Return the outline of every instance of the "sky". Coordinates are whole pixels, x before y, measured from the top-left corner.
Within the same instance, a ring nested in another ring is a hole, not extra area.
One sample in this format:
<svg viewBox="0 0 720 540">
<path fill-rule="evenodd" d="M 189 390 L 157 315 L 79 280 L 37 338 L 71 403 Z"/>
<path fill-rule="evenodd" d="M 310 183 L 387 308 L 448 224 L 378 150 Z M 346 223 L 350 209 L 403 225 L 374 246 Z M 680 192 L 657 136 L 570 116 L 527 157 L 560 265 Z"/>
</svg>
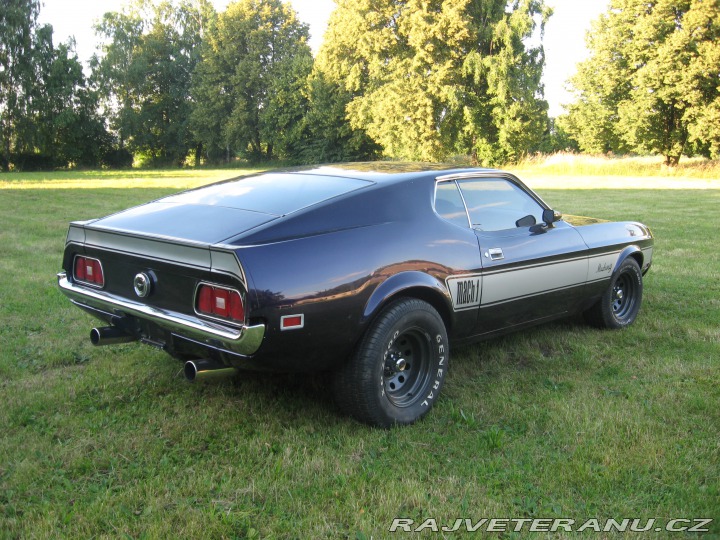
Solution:
<svg viewBox="0 0 720 540">
<path fill-rule="evenodd" d="M 563 112 L 562 104 L 571 102 L 571 96 L 564 90 L 565 82 L 575 73 L 575 65 L 587 56 L 584 39 L 591 22 L 607 9 L 610 0 L 546 0 L 547 4 L 554 9 L 554 13 L 546 27 L 544 40 L 546 63 L 544 76 L 545 96 L 550 106 L 549 115 L 555 117 Z M 56 44 L 66 41 L 71 36 L 75 36 L 77 53 L 80 60 L 86 63 L 95 51 L 96 38 L 92 27 L 95 21 L 99 20 L 105 12 L 121 10 L 128 0 L 42 0 L 39 22 L 51 24 L 54 29 L 54 40 Z M 334 0 L 290 0 L 302 21 L 310 25 L 310 46 L 316 53 L 321 43 L 329 16 L 334 6 Z M 230 0 L 212 0 L 218 12 L 224 10 Z"/>
</svg>

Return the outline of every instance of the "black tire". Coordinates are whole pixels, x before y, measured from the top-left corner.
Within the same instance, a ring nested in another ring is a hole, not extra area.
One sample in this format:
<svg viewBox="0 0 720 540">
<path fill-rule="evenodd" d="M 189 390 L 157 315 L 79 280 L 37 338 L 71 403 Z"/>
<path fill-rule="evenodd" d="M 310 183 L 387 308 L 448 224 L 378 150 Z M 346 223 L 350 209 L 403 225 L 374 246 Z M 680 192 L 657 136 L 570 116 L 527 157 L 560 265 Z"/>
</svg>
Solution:
<svg viewBox="0 0 720 540">
<path fill-rule="evenodd" d="M 447 333 L 443 320 L 435 309 L 426 302 L 416 299 L 401 299 L 389 305 L 382 311 L 364 336 L 351 359 L 334 374 L 334 391 L 337 404 L 346 413 L 362 422 L 383 428 L 414 423 L 428 412 L 437 398 L 447 374 L 449 354 Z"/>
<path fill-rule="evenodd" d="M 631 256 L 624 260 L 613 274 L 609 285 L 598 302 L 584 313 L 586 320 L 594 326 L 602 328 L 619 329 L 629 326 L 635 321 L 642 302 L 643 286 L 642 276 L 639 265 Z"/>
</svg>

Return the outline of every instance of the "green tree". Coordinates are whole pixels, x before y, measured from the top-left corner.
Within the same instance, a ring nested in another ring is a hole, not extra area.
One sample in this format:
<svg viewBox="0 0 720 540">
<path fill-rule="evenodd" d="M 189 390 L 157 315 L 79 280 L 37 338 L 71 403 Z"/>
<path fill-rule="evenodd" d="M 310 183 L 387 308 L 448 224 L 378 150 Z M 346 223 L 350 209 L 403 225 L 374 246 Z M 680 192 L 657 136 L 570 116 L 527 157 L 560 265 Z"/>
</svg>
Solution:
<svg viewBox="0 0 720 540">
<path fill-rule="evenodd" d="M 40 7 L 39 0 L 4 0 L 0 12 L 0 167 L 7 171 L 11 162 L 13 152 L 25 150 L 27 146 L 22 128 L 27 125 L 27 110 L 34 77 L 33 62 L 33 38 Z"/>
<path fill-rule="evenodd" d="M 317 69 L 329 81 L 341 86 L 350 96 L 346 111 L 352 128 L 362 129 L 392 157 L 426 160 L 442 159 L 454 153 L 471 153 L 484 162 L 517 157 L 539 145 L 547 125 L 547 105 L 542 99 L 541 73 L 544 61 L 542 47 L 529 45 L 551 13 L 541 0 L 406 0 L 338 0 L 316 64 Z"/>
<path fill-rule="evenodd" d="M 477 160 L 486 163 L 501 162 L 518 159 L 530 152 L 539 149 L 548 133 L 549 120 L 547 114 L 548 106 L 544 98 L 544 89 L 541 81 L 545 58 L 541 42 L 545 25 L 552 12 L 541 0 L 515 0 L 511 2 L 473 2 L 469 9 L 472 22 L 473 46 L 464 61 L 464 71 L 471 79 L 461 97 L 464 111 L 463 126 L 464 141 L 460 149 L 471 148 Z"/>
<path fill-rule="evenodd" d="M 149 0 L 137 0 L 121 12 L 107 12 L 95 30 L 104 40 L 100 56 L 93 59 L 92 64 L 95 82 L 102 91 L 106 109 L 110 114 L 112 127 L 118 134 L 122 146 L 126 145 L 130 151 L 146 156 L 156 163 L 182 163 L 194 144 L 188 121 L 192 108 L 190 93 L 191 77 L 199 58 L 198 50 L 205 30 L 214 16 L 214 10 L 207 0 L 183 1 L 176 6 L 168 1 L 153 3 Z"/>
<path fill-rule="evenodd" d="M 720 3 L 716 0 L 612 0 L 608 12 L 599 18 L 588 35 L 588 46 L 592 55 L 581 64 L 571 82 L 575 89 L 577 100 L 569 108 L 564 125 L 586 151 L 631 151 L 663 154 L 667 165 L 677 165 L 681 156 L 698 148 L 709 148 L 714 157 L 720 155 L 720 88 L 718 82 L 718 67 L 720 63 Z"/>
<path fill-rule="evenodd" d="M 13 0 L 5 3 L 0 15 L 0 131 L 2 168 L 7 170 L 11 165 L 18 169 L 42 169 L 71 165 L 97 165 L 110 141 L 102 120 L 97 116 L 97 101 L 94 94 L 89 88 L 80 63 L 74 51 L 74 42 L 63 43 L 56 48 L 53 43 L 53 28 L 49 24 L 37 28 L 38 3 Z"/>
<path fill-rule="evenodd" d="M 98 94 L 90 88 L 74 49 L 73 41 L 53 47 L 51 26 L 46 26 L 37 33 L 35 52 L 36 82 L 33 94 L 34 146 L 39 154 L 46 156 L 57 166 L 79 165 L 86 166 L 98 166 L 112 145 L 112 138 L 105 128 L 104 121 L 98 114 Z"/>
<path fill-rule="evenodd" d="M 308 81 L 307 89 L 309 104 L 309 108 L 303 119 L 303 137 L 294 157 L 299 161 L 305 163 L 320 163 L 369 160 L 377 158 L 381 153 L 382 148 L 369 137 L 364 129 L 350 127 L 345 110 L 353 95 L 339 84 L 328 81 L 322 72 L 315 69 Z"/>
<path fill-rule="evenodd" d="M 307 97 L 304 87 L 312 65 L 312 57 L 308 44 L 308 27 L 300 22 L 291 6 L 278 0 L 241 0 L 229 5 L 226 11 L 218 16 L 217 24 L 209 30 L 203 48 L 203 60 L 196 68 L 193 87 L 195 107 L 190 120 L 196 138 L 202 142 L 207 156 L 211 159 L 222 157 L 229 160 L 238 153 L 255 160 L 289 156 L 300 135 L 301 121 L 307 109 Z"/>
</svg>

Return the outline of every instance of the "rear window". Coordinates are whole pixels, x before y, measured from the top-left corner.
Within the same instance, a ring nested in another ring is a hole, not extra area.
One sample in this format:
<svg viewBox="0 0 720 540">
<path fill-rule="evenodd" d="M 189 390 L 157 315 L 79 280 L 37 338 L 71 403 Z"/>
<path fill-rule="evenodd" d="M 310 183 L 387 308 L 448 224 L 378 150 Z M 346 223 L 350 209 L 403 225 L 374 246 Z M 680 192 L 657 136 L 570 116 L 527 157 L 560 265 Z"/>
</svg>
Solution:
<svg viewBox="0 0 720 540">
<path fill-rule="evenodd" d="M 247 210 L 280 216 L 288 214 L 301 209 L 373 184 L 371 181 L 342 177 L 284 173 L 271 173 L 258 176 L 226 182 L 164 198 L 160 202 L 205 205 Z"/>
<path fill-rule="evenodd" d="M 455 181 L 439 183 L 436 190 L 435 210 L 443 218 L 463 228 L 469 228 L 469 221 L 465 206 Z"/>
</svg>

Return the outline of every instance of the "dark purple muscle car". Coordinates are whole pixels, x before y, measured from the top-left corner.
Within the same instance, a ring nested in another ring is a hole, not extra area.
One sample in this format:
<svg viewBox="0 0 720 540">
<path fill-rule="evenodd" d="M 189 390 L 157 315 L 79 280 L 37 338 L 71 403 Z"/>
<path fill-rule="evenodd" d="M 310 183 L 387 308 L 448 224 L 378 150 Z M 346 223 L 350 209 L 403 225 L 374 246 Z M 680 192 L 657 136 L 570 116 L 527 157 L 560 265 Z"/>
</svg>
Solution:
<svg viewBox="0 0 720 540">
<path fill-rule="evenodd" d="M 444 169 L 440 167 L 377 163 L 340 165 L 269 173 L 240 178 L 173 195 L 99 219 L 70 224 L 58 286 L 73 303 L 106 323 L 90 332 L 96 346 L 137 340 L 162 349 L 184 362 L 188 380 L 242 370 L 331 371 L 339 408 L 361 421 L 380 426 L 411 423 L 424 415 L 436 401 L 448 372 L 450 346 L 522 328 L 580 311 L 596 326 L 621 329 L 635 321 L 642 300 L 643 276 L 651 266 L 653 239 L 648 227 L 635 222 L 607 222 L 588 218 L 562 217 L 510 173 L 484 169 Z"/>
</svg>

